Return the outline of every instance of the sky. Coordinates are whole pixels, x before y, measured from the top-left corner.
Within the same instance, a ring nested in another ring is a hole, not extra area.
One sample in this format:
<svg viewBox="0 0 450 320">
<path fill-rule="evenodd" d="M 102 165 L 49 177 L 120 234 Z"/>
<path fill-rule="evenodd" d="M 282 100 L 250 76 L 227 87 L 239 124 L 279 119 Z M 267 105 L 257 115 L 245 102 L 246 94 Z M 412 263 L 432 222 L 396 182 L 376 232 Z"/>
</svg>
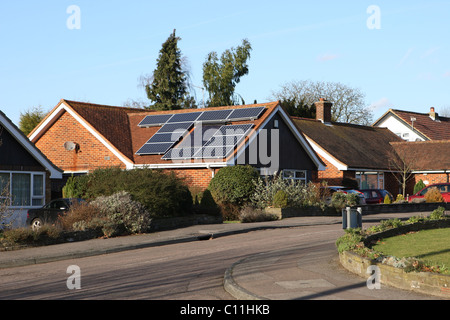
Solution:
<svg viewBox="0 0 450 320">
<path fill-rule="evenodd" d="M 360 90 L 365 94 L 366 105 L 372 108 L 375 121 L 390 108 L 426 113 L 433 107 L 438 111 L 450 106 L 450 1 L 354 0 L 333 1 L 247 0 L 208 1 L 204 0 L 166 1 L 142 0 L 24 0 L 0 1 L 0 109 L 17 125 L 21 114 L 39 105 L 44 111 L 49 111 L 63 99 L 119 106 L 130 100 L 149 102 L 138 80 L 143 75 L 152 74 L 162 45 L 173 31 L 180 37 L 179 48 L 187 60 L 197 99 L 202 101 L 202 68 L 208 53 L 215 51 L 220 55 L 223 51 L 240 45 L 243 39 L 248 39 L 253 48 L 249 62 L 249 74 L 243 77 L 235 89 L 247 103 L 272 101 L 271 94 L 288 82 L 304 80 L 338 82 Z"/>
</svg>

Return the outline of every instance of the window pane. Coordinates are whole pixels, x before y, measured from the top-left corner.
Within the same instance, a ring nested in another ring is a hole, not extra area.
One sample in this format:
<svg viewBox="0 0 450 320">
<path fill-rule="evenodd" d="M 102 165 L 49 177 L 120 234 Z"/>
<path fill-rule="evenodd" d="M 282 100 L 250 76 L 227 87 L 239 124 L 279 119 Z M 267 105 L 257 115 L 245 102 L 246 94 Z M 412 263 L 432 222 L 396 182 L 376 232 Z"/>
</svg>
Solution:
<svg viewBox="0 0 450 320">
<path fill-rule="evenodd" d="M 296 171 L 295 174 L 297 179 L 305 179 L 306 175 L 305 177 L 305 172 L 303 171 Z"/>
<path fill-rule="evenodd" d="M 42 206 L 43 204 L 43 199 L 33 199 L 32 201 L 32 205 L 35 206 Z"/>
<path fill-rule="evenodd" d="M 13 206 L 31 206 L 31 175 L 29 174 L 14 173 L 12 176 L 12 198 Z"/>
<path fill-rule="evenodd" d="M 294 177 L 295 172 L 290 170 L 284 170 L 283 173 L 283 177 L 286 179 L 293 179 Z"/>
<path fill-rule="evenodd" d="M 6 193 L 8 193 L 9 185 L 10 174 L 8 173 L 0 173 L 0 195 L 2 195 Z"/>
<path fill-rule="evenodd" d="M 44 194 L 43 188 L 44 190 L 43 176 L 41 175 L 34 175 L 33 178 L 33 195 L 36 196 L 43 196 Z"/>
</svg>

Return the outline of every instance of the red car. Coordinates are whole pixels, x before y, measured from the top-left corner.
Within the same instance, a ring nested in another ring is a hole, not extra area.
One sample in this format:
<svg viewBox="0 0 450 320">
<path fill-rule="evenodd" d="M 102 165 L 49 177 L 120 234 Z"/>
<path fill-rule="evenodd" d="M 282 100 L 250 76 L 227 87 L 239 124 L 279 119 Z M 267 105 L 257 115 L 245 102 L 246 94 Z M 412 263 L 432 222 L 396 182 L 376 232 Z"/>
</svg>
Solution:
<svg viewBox="0 0 450 320">
<path fill-rule="evenodd" d="M 425 195 L 431 188 L 436 187 L 438 188 L 440 192 L 443 197 L 445 202 L 450 202 L 450 183 L 440 183 L 438 184 L 434 184 L 430 185 L 413 195 L 409 197 L 409 199 L 410 203 L 413 199 L 420 198 L 424 198 Z"/>
</svg>

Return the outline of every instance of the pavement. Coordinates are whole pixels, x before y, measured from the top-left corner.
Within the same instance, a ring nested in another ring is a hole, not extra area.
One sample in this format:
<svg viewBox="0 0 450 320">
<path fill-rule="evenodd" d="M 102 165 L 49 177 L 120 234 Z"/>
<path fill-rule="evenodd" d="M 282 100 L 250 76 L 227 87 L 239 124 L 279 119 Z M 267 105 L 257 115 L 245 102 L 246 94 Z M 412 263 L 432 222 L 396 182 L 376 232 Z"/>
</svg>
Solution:
<svg viewBox="0 0 450 320">
<path fill-rule="evenodd" d="M 368 290 L 365 280 L 356 276 L 343 269 L 336 259 L 336 249 L 333 242 L 319 242 L 309 250 L 304 250 L 300 260 L 298 253 L 293 254 L 293 249 L 281 250 L 251 256 L 236 262 L 227 269 L 224 276 L 224 289 L 235 298 L 241 300 L 281 300 L 304 299 L 435 299 L 424 295 L 413 294 L 407 291 L 403 292 L 386 290 Z M 243 224 L 239 223 L 206 225 L 198 225 L 179 229 L 148 234 L 104 239 L 98 239 L 10 251 L 0 252 L 0 268 L 3 269 L 106 254 L 178 243 L 203 240 L 211 237 L 216 238 L 247 232 L 280 228 L 293 228 L 305 226 L 334 225 L 339 229 L 342 224 L 342 217 L 299 217 L 285 219 L 277 221 Z M 367 221 L 374 220 L 369 216 Z M 383 217 L 377 215 L 376 220 Z M 281 273 L 280 268 L 284 268 Z M 410 216 L 415 214 L 406 214 Z"/>
</svg>

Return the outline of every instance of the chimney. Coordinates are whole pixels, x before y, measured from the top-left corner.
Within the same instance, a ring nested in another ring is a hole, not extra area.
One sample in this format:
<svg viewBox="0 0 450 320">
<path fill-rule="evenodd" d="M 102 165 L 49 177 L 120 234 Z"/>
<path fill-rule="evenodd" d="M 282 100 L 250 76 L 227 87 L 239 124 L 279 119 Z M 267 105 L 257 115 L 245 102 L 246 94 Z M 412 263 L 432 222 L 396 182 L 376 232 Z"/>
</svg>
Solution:
<svg viewBox="0 0 450 320">
<path fill-rule="evenodd" d="M 331 123 L 331 113 L 332 103 L 324 99 L 325 98 L 320 98 L 320 101 L 319 101 L 315 103 L 316 109 L 316 120 L 319 120 L 323 123 Z"/>
<path fill-rule="evenodd" d="M 430 112 L 429 114 L 430 118 L 434 121 L 438 121 L 439 120 L 438 115 L 439 114 L 435 112 L 435 108 L 433 107 L 430 108 Z"/>
</svg>

